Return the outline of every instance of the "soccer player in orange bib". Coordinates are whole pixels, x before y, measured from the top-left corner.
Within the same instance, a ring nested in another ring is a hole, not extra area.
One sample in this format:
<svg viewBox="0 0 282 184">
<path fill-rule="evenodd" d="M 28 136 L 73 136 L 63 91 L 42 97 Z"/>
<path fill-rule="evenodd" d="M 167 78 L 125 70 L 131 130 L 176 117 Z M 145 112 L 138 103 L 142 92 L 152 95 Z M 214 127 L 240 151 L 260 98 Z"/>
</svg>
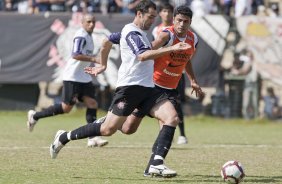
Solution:
<svg viewBox="0 0 282 184">
<path fill-rule="evenodd" d="M 192 57 L 196 51 L 196 48 L 198 43 L 198 39 L 196 34 L 190 30 L 191 23 L 193 14 L 188 6 L 180 6 L 175 9 L 173 15 L 173 25 L 168 27 L 161 31 L 155 41 L 152 42 L 153 48 L 166 47 L 182 42 L 189 44 L 191 47 L 184 51 L 176 52 L 172 52 L 161 57 L 155 59 L 154 68 L 154 81 L 156 88 L 158 88 L 168 95 L 171 102 L 175 107 L 177 111 L 181 110 L 178 94 L 177 87 L 181 78 L 184 69 L 190 82 L 192 89 L 193 87 L 192 94 L 195 90 L 197 97 L 202 98 L 206 95 L 202 91 L 196 80 L 193 70 L 191 61 Z M 145 175 L 152 172 L 149 172 L 150 167 L 154 162 L 155 157 L 156 159 L 156 150 L 158 149 L 158 145 L 156 145 L 157 139 L 154 145 L 153 145 L 151 158 L 145 171 L 144 174 Z"/>
<path fill-rule="evenodd" d="M 185 134 L 184 121 L 184 116 L 182 108 L 182 104 L 185 100 L 185 74 L 183 71 L 181 79 L 179 80 L 178 85 L 176 89 L 178 93 L 177 98 L 178 103 L 175 107 L 178 114 L 180 120 L 178 125 L 180 132 L 180 136 L 178 137 L 177 144 L 187 144 L 188 142 L 187 138 Z M 153 29 L 152 33 L 154 41 L 155 40 L 156 40 L 159 34 L 165 29 L 173 25 L 173 11 L 174 9 L 172 5 L 168 3 L 162 3 L 159 8 L 159 15 L 161 19 L 161 23 Z"/>
</svg>

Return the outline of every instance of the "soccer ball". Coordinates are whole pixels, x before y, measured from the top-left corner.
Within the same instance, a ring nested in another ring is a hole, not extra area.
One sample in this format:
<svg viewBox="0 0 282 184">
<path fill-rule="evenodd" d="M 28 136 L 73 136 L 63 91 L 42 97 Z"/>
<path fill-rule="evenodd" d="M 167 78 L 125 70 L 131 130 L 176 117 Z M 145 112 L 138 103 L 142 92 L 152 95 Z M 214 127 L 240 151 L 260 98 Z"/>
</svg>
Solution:
<svg viewBox="0 0 282 184">
<path fill-rule="evenodd" d="M 236 161 L 227 161 L 222 167 L 221 171 L 221 175 L 224 181 L 225 181 L 232 184 L 237 184 L 241 182 L 245 176 L 245 175 L 242 164 L 240 162 Z"/>
</svg>

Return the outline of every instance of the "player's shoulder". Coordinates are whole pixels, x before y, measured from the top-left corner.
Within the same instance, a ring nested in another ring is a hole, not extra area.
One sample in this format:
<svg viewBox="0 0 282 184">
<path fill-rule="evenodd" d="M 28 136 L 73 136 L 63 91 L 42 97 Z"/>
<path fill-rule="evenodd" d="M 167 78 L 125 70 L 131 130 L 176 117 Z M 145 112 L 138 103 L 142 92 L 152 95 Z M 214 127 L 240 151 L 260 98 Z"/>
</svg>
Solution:
<svg viewBox="0 0 282 184">
<path fill-rule="evenodd" d="M 137 26 L 132 23 L 128 24 L 126 24 L 123 29 L 122 32 L 130 32 L 135 31 L 139 32 L 140 30 Z"/>
<path fill-rule="evenodd" d="M 121 38 L 128 38 L 130 34 L 131 38 L 133 35 L 133 37 L 138 35 L 139 38 L 139 36 L 144 37 L 145 34 L 144 33 L 142 30 L 132 23 L 130 24 L 125 25 L 121 33 Z"/>
<path fill-rule="evenodd" d="M 85 37 L 89 34 L 82 28 L 80 28 L 80 29 L 76 31 L 75 36 L 76 37 Z"/>
<path fill-rule="evenodd" d="M 187 35 L 188 39 L 193 41 L 195 44 L 196 46 L 198 42 L 198 37 L 196 33 L 191 30 L 190 29 L 187 33 Z"/>
</svg>

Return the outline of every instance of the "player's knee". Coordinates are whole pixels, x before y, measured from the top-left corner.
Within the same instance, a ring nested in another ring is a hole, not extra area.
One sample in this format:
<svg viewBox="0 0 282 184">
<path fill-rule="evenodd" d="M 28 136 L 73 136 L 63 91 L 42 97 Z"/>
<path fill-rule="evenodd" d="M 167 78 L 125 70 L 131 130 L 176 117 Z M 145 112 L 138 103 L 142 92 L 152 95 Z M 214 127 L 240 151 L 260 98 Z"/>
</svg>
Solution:
<svg viewBox="0 0 282 184">
<path fill-rule="evenodd" d="M 136 128 L 134 127 L 122 127 L 121 131 L 123 131 L 121 132 L 128 135 L 132 134 L 136 132 Z"/>
<path fill-rule="evenodd" d="M 171 126 L 176 127 L 180 121 L 179 117 L 176 115 L 171 115 L 173 116 L 169 116 L 169 117 L 165 122 L 165 124 Z"/>
<path fill-rule="evenodd" d="M 90 99 L 86 101 L 85 102 L 85 103 L 87 107 L 88 108 L 93 109 L 97 109 L 98 105 L 98 104 L 95 99 Z"/>
<path fill-rule="evenodd" d="M 72 110 L 72 106 L 64 106 L 63 104 L 62 108 L 64 113 L 68 113 Z"/>
<path fill-rule="evenodd" d="M 104 129 L 101 131 L 101 134 L 104 136 L 110 136 L 114 134 L 117 130 L 115 128 L 111 127 L 108 127 Z"/>
<path fill-rule="evenodd" d="M 98 108 L 96 107 L 98 106 L 96 101 L 94 100 L 90 102 L 88 106 L 90 107 L 88 108 L 94 109 Z"/>
</svg>

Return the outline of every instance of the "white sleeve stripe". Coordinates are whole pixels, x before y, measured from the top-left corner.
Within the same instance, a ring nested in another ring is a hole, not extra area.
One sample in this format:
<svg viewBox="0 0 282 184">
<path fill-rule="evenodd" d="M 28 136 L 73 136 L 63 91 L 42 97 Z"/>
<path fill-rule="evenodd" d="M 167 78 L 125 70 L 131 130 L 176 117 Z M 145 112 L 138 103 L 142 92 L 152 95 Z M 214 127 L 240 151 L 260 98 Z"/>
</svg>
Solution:
<svg viewBox="0 0 282 184">
<path fill-rule="evenodd" d="M 73 53 L 82 53 L 83 48 L 85 43 L 85 39 L 81 37 L 77 38 L 75 38 L 74 41 L 73 49 Z"/>
</svg>

